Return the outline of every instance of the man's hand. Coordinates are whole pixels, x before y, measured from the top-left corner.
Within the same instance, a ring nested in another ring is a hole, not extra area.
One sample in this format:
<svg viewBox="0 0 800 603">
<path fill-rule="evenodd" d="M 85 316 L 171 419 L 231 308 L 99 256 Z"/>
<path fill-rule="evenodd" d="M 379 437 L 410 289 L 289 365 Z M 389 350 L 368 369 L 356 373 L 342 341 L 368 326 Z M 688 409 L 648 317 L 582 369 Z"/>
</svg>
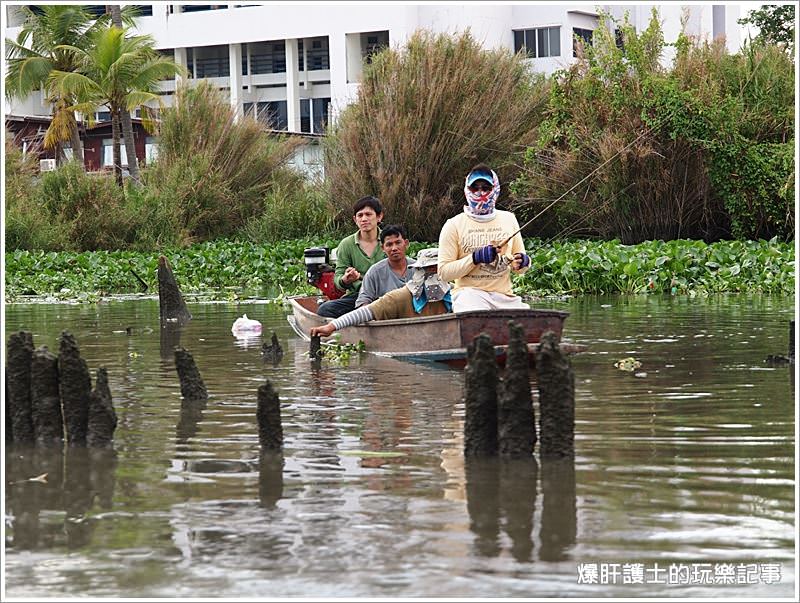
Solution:
<svg viewBox="0 0 800 603">
<path fill-rule="evenodd" d="M 353 267 L 348 267 L 345 271 L 342 278 L 342 284 L 348 285 L 361 278 L 361 274 Z"/>
<path fill-rule="evenodd" d="M 318 335 L 322 337 L 327 337 L 331 335 L 336 329 L 333 323 L 328 323 L 324 325 L 317 327 L 312 327 L 309 334 L 313 337 Z"/>
<path fill-rule="evenodd" d="M 473 251 L 472 255 L 473 263 L 475 264 L 479 264 L 483 263 L 488 264 L 494 261 L 497 256 L 497 248 L 493 245 L 490 244 Z"/>
<path fill-rule="evenodd" d="M 511 270 L 518 271 L 530 265 L 530 259 L 528 255 L 524 253 L 515 253 L 514 258 L 511 263 Z"/>
</svg>

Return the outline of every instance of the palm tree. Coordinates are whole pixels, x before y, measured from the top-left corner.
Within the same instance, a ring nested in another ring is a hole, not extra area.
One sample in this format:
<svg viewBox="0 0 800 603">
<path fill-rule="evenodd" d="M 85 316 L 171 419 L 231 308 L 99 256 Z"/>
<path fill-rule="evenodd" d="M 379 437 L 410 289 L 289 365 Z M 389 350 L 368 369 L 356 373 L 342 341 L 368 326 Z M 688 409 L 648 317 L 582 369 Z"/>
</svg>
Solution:
<svg viewBox="0 0 800 603">
<path fill-rule="evenodd" d="M 96 32 L 88 49 L 70 46 L 69 50 L 75 54 L 79 66 L 77 72 L 54 71 L 49 80 L 55 90 L 78 101 L 70 108 L 75 111 L 92 112 L 102 106 L 107 107 L 113 118 L 118 120 L 123 109 L 131 111 L 141 106 L 145 117 L 145 126 L 153 125 L 148 119 L 152 110 L 146 103 L 162 104 L 157 92 L 159 81 L 181 74 L 184 68 L 153 50 L 154 42 L 151 36 L 126 36 L 126 30 L 112 25 Z M 122 182 L 121 167 L 119 159 L 119 129 L 114 132 L 114 169 L 118 184 Z M 128 157 L 129 166 L 136 161 L 135 152 L 129 152 Z M 130 139 L 132 144 L 133 137 L 131 132 Z"/>
<path fill-rule="evenodd" d="M 55 148 L 59 161 L 63 156 L 63 143 L 70 141 L 74 157 L 82 162 L 83 152 L 74 111 L 70 108 L 74 101 L 71 97 L 57 94 L 46 85 L 52 71 L 71 72 L 77 68 L 74 54 L 63 47 L 86 48 L 94 31 L 103 26 L 103 19 L 92 23 L 93 17 L 85 6 L 71 5 L 43 5 L 33 9 L 27 6 L 18 7 L 26 16 L 16 41 L 6 39 L 6 59 L 8 71 L 5 79 L 6 97 L 24 99 L 36 90 L 43 90 L 53 109 L 53 118 L 43 141 L 46 148 Z"/>
<path fill-rule="evenodd" d="M 132 124 L 130 112 L 127 108 L 124 108 L 120 111 L 119 120 L 112 120 L 112 127 L 121 127 L 124 142 L 128 159 L 128 166 L 130 175 L 133 181 L 138 183 L 140 179 L 138 161 L 135 152 L 135 148 Z M 118 5 L 108 5 L 105 10 L 111 17 L 112 25 L 121 28 L 123 27 L 123 21 L 121 7 Z"/>
</svg>

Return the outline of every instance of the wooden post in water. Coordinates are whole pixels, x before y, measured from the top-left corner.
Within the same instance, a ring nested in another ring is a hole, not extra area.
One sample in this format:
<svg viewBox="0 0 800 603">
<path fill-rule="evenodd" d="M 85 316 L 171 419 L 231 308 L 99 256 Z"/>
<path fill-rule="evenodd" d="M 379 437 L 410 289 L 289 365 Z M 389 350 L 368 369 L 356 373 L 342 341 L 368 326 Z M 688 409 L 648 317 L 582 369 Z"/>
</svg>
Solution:
<svg viewBox="0 0 800 603">
<path fill-rule="evenodd" d="M 464 450 L 465 457 L 476 456 L 494 456 L 498 455 L 497 418 L 497 367 L 494 348 L 488 335 L 481 333 L 468 345 L 467 351 L 468 359 L 465 371 L 465 418 L 464 433 L 465 437 Z"/>
<path fill-rule="evenodd" d="M 158 267 L 157 271 L 159 291 L 159 299 L 160 321 L 162 326 L 169 322 L 175 322 L 180 325 L 186 324 L 192 317 L 186 305 L 166 256 L 160 255 L 158 261 Z"/>
<path fill-rule="evenodd" d="M 208 399 L 206 387 L 202 379 L 192 356 L 188 351 L 181 347 L 174 349 L 175 366 L 180 382 L 182 396 L 185 400 L 200 401 L 204 401 Z"/>
<path fill-rule="evenodd" d="M 105 368 L 98 368 L 96 375 L 95 389 L 90 393 L 90 402 L 88 426 L 87 443 L 90 447 L 101 448 L 109 448 L 113 446 L 113 436 L 117 423 L 117 419 L 112 400 L 108 382 L 107 372 Z"/>
<path fill-rule="evenodd" d="M 524 330 L 521 325 L 509 321 L 510 338 L 506 353 L 506 366 L 504 378 L 500 384 L 498 399 L 498 442 L 500 456 L 508 458 L 522 458 L 532 456 L 536 442 L 535 418 L 530 383 L 528 349 Z"/>
<path fill-rule="evenodd" d="M 258 388 L 257 417 L 260 444 L 262 452 L 267 451 L 278 452 L 283 450 L 283 437 L 279 397 L 269 381 Z"/>
<path fill-rule="evenodd" d="M 67 445 L 85 445 L 88 427 L 89 399 L 91 391 L 91 380 L 86 362 L 82 359 L 75 338 L 68 332 L 63 330 L 60 340 L 60 348 L 58 364 L 60 394 L 66 431 Z"/>
<path fill-rule="evenodd" d="M 551 458 L 574 458 L 574 375 L 567 357 L 560 351 L 558 338 L 552 331 L 546 331 L 541 337 L 536 354 L 536 368 L 539 391 L 540 421 L 540 455 L 542 459 Z"/>
<path fill-rule="evenodd" d="M 8 393 L 7 401 L 11 423 L 11 429 L 13 441 L 20 444 L 33 444 L 35 438 L 32 417 L 32 411 L 30 395 L 31 381 L 31 367 L 32 355 L 34 351 L 32 333 L 24 331 L 10 334 L 7 347 L 7 363 L 6 370 Z"/>
<path fill-rule="evenodd" d="M 47 346 L 41 346 L 34 351 L 31 364 L 31 394 L 32 416 L 36 444 L 48 446 L 62 446 L 64 438 L 64 425 L 59 388 L 58 358 L 48 350 Z"/>
</svg>

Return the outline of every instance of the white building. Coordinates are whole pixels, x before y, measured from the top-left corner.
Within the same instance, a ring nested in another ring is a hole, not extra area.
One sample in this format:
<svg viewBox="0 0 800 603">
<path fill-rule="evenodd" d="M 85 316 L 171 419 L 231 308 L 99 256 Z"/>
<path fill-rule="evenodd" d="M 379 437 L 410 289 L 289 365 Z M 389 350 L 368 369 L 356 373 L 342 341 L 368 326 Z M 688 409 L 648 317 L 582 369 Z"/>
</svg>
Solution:
<svg viewBox="0 0 800 603">
<path fill-rule="evenodd" d="M 550 73 L 573 62 L 573 35 L 587 37 L 599 24 L 597 5 L 530 3 L 408 4 L 265 3 L 202 5 L 196 3 L 139 5 L 138 32 L 153 35 L 157 48 L 187 68 L 192 80 L 208 79 L 229 93 L 231 105 L 244 112 L 255 111 L 258 117 L 271 120 L 273 127 L 295 132 L 322 133 L 325 122 L 356 98 L 364 62 L 373 52 L 385 46 L 400 47 L 417 29 L 454 33 L 468 29 L 486 48 L 501 47 L 512 51 L 528 49 L 532 69 Z M 704 40 L 726 35 L 728 47 L 735 52 L 739 47 L 739 4 L 663 4 L 633 5 L 603 5 L 603 10 L 619 18 L 626 10 L 637 29 L 647 27 L 653 6 L 658 7 L 667 43 L 676 40 L 684 17 L 687 33 Z M 21 115 L 49 115 L 50 109 L 37 93 L 26 99 L 6 102 L 6 113 Z M 21 18 L 16 4 L 5 3 L 5 38 L 17 39 Z M 171 104 L 171 95 L 178 81 L 164 82 L 164 104 Z M 91 8 L 102 12 L 105 5 L 96 5 Z"/>
</svg>

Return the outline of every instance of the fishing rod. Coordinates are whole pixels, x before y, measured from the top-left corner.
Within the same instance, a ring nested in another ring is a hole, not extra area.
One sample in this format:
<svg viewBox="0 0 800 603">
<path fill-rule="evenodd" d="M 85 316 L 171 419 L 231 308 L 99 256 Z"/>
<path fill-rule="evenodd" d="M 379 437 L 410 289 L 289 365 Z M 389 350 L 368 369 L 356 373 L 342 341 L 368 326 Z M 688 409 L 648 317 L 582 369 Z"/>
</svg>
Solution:
<svg viewBox="0 0 800 603">
<path fill-rule="evenodd" d="M 549 204 L 532 218 L 526 222 L 517 230 L 500 243 L 492 244 L 498 251 L 504 247 L 512 238 L 518 234 L 554 205 L 592 176 L 598 171 L 628 149 L 638 142 L 638 141 L 651 131 L 649 127 L 642 132 L 633 140 L 615 153 L 601 164 L 595 168 L 588 174 L 578 182 Z"/>
</svg>

